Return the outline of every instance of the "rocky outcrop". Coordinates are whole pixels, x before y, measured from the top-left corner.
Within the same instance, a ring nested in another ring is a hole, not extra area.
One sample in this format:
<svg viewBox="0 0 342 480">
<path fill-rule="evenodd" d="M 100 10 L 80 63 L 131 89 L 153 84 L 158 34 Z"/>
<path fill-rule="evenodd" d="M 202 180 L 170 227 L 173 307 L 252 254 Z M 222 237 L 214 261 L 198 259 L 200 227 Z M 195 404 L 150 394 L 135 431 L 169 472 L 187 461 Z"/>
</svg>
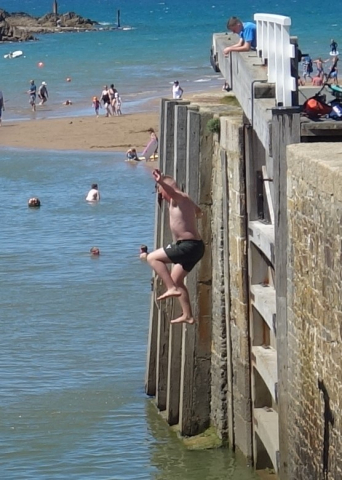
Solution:
<svg viewBox="0 0 342 480">
<path fill-rule="evenodd" d="M 10 13 L 0 9 L 0 42 L 15 41 L 20 41 L 35 40 L 34 33 L 53 33 L 63 31 L 77 31 L 96 30 L 98 23 L 83 17 L 73 12 L 69 12 L 61 15 L 57 15 L 52 13 L 47 14 L 41 17 L 34 17 L 22 12 Z"/>
<path fill-rule="evenodd" d="M 0 10 L 0 42 L 21 42 L 25 41 L 34 40 L 35 38 L 32 33 L 24 29 L 17 28 L 17 27 L 11 24 L 6 19 L 9 18 L 9 14 L 7 12 Z"/>
</svg>

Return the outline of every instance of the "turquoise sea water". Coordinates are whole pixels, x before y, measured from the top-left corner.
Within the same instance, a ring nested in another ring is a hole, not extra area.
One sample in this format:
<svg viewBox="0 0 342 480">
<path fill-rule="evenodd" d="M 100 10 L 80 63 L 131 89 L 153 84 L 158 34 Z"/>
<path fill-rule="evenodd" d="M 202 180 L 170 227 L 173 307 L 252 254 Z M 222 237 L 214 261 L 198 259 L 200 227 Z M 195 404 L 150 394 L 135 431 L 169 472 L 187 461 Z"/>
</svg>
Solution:
<svg viewBox="0 0 342 480">
<path fill-rule="evenodd" d="M 29 151 L 0 148 L 1 235 L 0 314 L 0 475 L 3 480 L 91 479 L 222 480 L 252 480 L 255 474 L 245 468 L 226 450 L 196 453 L 187 451 L 161 419 L 143 392 L 149 311 L 150 270 L 138 260 L 139 244 L 153 244 L 154 203 L 153 184 L 149 170 L 140 165 L 136 168 L 124 163 L 120 153 Z M 117 2 L 106 0 L 58 1 L 60 12 L 73 11 L 104 23 L 115 22 L 117 9 L 121 9 L 122 24 L 132 26 L 132 30 L 75 34 L 44 35 L 36 42 L 17 45 L 0 45 L 0 87 L 7 101 L 5 119 L 30 117 L 25 91 L 30 79 L 47 82 L 50 92 L 49 104 L 37 113 L 37 117 L 91 113 L 90 98 L 100 92 L 104 83 L 115 82 L 122 96 L 126 111 L 150 109 L 150 99 L 168 94 L 172 80 L 178 79 L 186 91 L 216 87 L 223 81 L 211 69 L 208 60 L 212 33 L 224 30 L 226 18 L 233 13 L 250 20 L 255 12 L 271 12 L 290 15 L 293 19 L 293 34 L 299 35 L 304 50 L 325 54 L 332 35 L 338 42 L 342 27 L 336 23 L 335 12 L 327 12 L 319 1 L 253 1 L 243 3 L 210 0 L 161 2 L 149 0 Z M 22 11 L 40 16 L 51 9 L 52 0 L 4 0 L 0 6 L 9 11 Z M 100 204 L 90 205 L 83 200 L 92 182 L 98 182 L 102 196 Z M 6 61 L 2 55 L 18 48 L 24 50 L 24 57 Z M 41 198 L 42 207 L 37 210 L 27 208 L 27 201 L 32 195 Z M 90 258 L 89 249 L 96 244 L 102 252 L 99 258 Z M 60 106 L 66 97 L 75 101 L 71 110 Z M 6 133 L 4 127 L 0 132 L 0 146 Z M 36 67 L 39 61 L 44 61 L 44 68 Z"/>
<path fill-rule="evenodd" d="M 82 33 L 65 33 L 39 36 L 39 41 L 12 45 L 0 44 L 0 84 L 5 96 L 8 108 L 5 118 L 26 118 L 28 114 L 28 100 L 26 92 L 30 79 L 35 79 L 37 84 L 44 80 L 48 83 L 50 98 L 47 106 L 42 109 L 38 116 L 48 116 L 92 113 L 91 98 L 100 93 L 104 84 L 115 82 L 124 102 L 123 111 L 143 110 L 150 108 L 150 99 L 169 94 L 172 82 L 178 79 L 186 92 L 209 89 L 222 84 L 221 76 L 213 73 L 208 61 L 213 32 L 225 31 L 227 18 L 235 13 L 245 20 L 251 20 L 255 12 L 277 13 L 292 16 L 291 34 L 298 36 L 302 51 L 310 53 L 312 57 L 327 56 L 332 36 L 342 45 L 342 27 L 336 18 L 336 12 L 317 0 L 279 0 L 275 2 L 268 0 L 250 0 L 244 3 L 234 0 L 228 3 L 224 0 L 175 0 L 171 2 L 154 0 L 128 0 L 121 2 L 110 0 L 59 0 L 59 12 L 74 11 L 108 26 L 116 22 L 118 8 L 121 12 L 121 25 L 133 28 L 129 30 L 105 31 Z M 1 7 L 8 11 L 25 11 L 34 15 L 41 15 L 51 11 L 53 0 L 2 0 Z M 16 59 L 4 59 L 2 55 L 19 48 L 23 50 L 24 56 Z M 74 103 L 73 107 L 64 108 L 61 102 L 70 98 Z M 43 68 L 37 67 L 40 62 L 44 64 Z M 68 77 L 73 81 L 65 82 Z"/>
</svg>

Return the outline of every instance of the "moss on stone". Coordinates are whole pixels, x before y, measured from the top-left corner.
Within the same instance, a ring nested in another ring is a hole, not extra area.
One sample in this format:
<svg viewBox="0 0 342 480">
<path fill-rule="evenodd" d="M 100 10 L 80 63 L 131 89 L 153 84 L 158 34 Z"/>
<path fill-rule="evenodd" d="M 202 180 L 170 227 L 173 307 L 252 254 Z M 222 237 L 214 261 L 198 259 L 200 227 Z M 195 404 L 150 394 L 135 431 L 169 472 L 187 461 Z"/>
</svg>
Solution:
<svg viewBox="0 0 342 480">
<path fill-rule="evenodd" d="M 186 437 L 182 438 L 185 447 L 191 450 L 202 450 L 209 449 L 218 448 L 222 447 L 222 441 L 217 435 L 216 431 L 214 427 L 209 427 L 206 431 L 196 436 L 190 437 Z"/>
<path fill-rule="evenodd" d="M 226 95 L 220 99 L 220 103 L 225 105 L 238 106 L 240 107 L 240 105 L 236 97 L 232 95 Z"/>
</svg>

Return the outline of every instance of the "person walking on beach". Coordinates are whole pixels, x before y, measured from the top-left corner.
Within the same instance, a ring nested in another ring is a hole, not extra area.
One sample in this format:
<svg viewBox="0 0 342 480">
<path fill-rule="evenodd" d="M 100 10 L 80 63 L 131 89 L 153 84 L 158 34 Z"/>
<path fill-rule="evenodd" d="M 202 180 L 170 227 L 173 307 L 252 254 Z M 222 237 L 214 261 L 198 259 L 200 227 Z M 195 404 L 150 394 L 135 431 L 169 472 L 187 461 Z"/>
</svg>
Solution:
<svg viewBox="0 0 342 480">
<path fill-rule="evenodd" d="M 310 56 L 309 55 L 305 57 L 304 58 L 302 63 L 303 69 L 303 77 L 306 84 L 307 78 L 308 77 L 312 81 L 311 73 L 313 72 L 312 61 Z"/>
<path fill-rule="evenodd" d="M 29 101 L 30 104 L 32 108 L 32 111 L 36 111 L 36 93 L 37 89 L 34 80 L 31 80 L 29 90 L 26 92 L 28 93 L 30 98 Z"/>
<path fill-rule="evenodd" d="M 101 106 L 99 99 L 95 96 L 94 95 L 92 105 L 94 108 L 96 116 L 97 118 L 99 115 L 99 110 Z"/>
<path fill-rule="evenodd" d="M 200 207 L 194 203 L 192 199 L 185 193 L 180 190 L 174 178 L 162 174 L 158 168 L 153 171 L 153 176 L 157 184 L 158 192 L 161 196 L 169 205 L 169 213 L 170 227 L 174 243 L 168 245 L 164 248 L 160 248 L 150 253 L 141 250 L 140 257 L 142 260 L 146 260 L 156 273 L 163 281 L 166 287 L 166 292 L 158 297 L 157 300 L 162 300 L 172 297 L 178 297 L 182 310 L 182 315 L 170 322 L 174 324 L 179 323 L 184 323 L 193 324 L 195 321 L 193 315 L 188 291 L 184 283 L 184 279 L 204 255 L 205 249 L 205 245 L 198 232 L 196 219 L 202 215 Z M 174 263 L 171 273 L 166 265 Z"/>
<path fill-rule="evenodd" d="M 319 59 L 313 60 L 314 65 L 315 64 L 316 64 L 317 70 L 316 77 L 324 77 L 324 63 L 327 63 L 329 60 L 330 59 L 326 60 L 323 61 L 321 57 L 317 58 Z"/>
<path fill-rule="evenodd" d="M 4 102 L 3 94 L 1 90 L 0 91 L 0 128 L 2 125 L 2 112 L 5 111 Z"/>
<path fill-rule="evenodd" d="M 108 87 L 105 85 L 100 98 L 100 102 L 103 102 L 104 107 L 106 110 L 106 117 L 108 117 L 112 115 L 111 106 L 110 96 Z"/>
<path fill-rule="evenodd" d="M 328 79 L 332 79 L 334 84 L 337 85 L 338 83 L 338 73 L 337 64 L 339 60 L 339 59 L 336 55 L 332 60 L 332 65 L 330 68 L 329 74 L 328 75 Z"/>
<path fill-rule="evenodd" d="M 41 101 L 40 101 L 39 105 L 42 105 L 46 102 L 48 98 L 48 94 L 47 85 L 45 81 L 43 81 L 40 86 L 38 90 L 38 97 L 39 97 Z"/>
<path fill-rule="evenodd" d="M 122 101 L 120 96 L 118 92 L 116 92 L 115 95 L 114 113 L 116 115 L 122 115 L 121 107 L 122 105 Z"/>
<path fill-rule="evenodd" d="M 108 90 L 109 94 L 110 101 L 112 110 L 112 114 L 115 115 L 116 111 L 116 101 L 115 94 L 117 93 L 117 89 L 116 91 L 114 84 L 111 84 Z"/>
<path fill-rule="evenodd" d="M 184 92 L 179 83 L 179 81 L 175 81 L 173 84 L 172 91 L 173 99 L 182 99 L 183 92 Z"/>
<path fill-rule="evenodd" d="M 247 22 L 243 23 L 239 18 L 235 17 L 230 17 L 227 22 L 227 29 L 240 36 L 240 40 L 237 44 L 225 48 L 224 51 L 225 56 L 228 56 L 230 52 L 234 51 L 241 52 L 245 52 L 256 49 L 256 24 L 252 22 Z"/>
<path fill-rule="evenodd" d="M 94 184 L 91 185 L 91 189 L 88 193 L 86 197 L 86 201 L 92 202 L 95 201 L 99 201 L 100 199 L 100 193 L 98 189 L 98 185 L 94 183 Z"/>
</svg>

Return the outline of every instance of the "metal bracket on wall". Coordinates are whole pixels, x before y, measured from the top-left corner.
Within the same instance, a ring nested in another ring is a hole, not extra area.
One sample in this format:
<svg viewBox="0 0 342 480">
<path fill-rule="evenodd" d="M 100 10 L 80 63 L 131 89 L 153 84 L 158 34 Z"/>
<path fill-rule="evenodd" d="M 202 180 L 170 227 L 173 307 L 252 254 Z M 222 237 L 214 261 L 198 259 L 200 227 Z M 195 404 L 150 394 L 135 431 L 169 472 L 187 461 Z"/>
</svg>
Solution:
<svg viewBox="0 0 342 480">
<path fill-rule="evenodd" d="M 262 171 L 257 171 L 256 174 L 257 178 L 256 179 L 257 202 L 257 214 L 259 219 L 264 219 L 264 193 L 263 176 Z"/>
</svg>

